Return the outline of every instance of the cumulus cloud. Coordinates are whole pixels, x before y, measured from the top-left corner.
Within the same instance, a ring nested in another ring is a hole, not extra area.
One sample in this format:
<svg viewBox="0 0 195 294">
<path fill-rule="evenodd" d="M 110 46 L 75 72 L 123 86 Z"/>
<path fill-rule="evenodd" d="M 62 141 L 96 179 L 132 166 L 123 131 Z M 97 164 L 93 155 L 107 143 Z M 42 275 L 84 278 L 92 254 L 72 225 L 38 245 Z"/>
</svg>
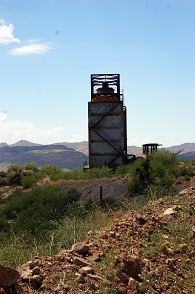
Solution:
<svg viewBox="0 0 195 294">
<path fill-rule="evenodd" d="M 4 120 L 6 118 L 6 114 L 4 112 L 0 112 L 0 121 Z"/>
<path fill-rule="evenodd" d="M 43 144 L 49 144 L 57 142 L 64 141 L 65 131 L 66 131 L 64 127 L 56 126 L 58 127 L 48 128 L 44 128 L 36 127 L 33 123 L 27 122 L 12 121 L 8 121 L 4 119 L 5 120 L 0 120 L 0 124 L 1 128 L 0 133 L 0 142 L 5 142 L 9 144 L 11 144 L 23 139 L 23 140 L 27 140 L 33 142 Z M 0 119 L 5 117 L 0 112 L 0 114 Z"/>
<path fill-rule="evenodd" d="M 12 55 L 27 55 L 40 54 L 44 54 L 52 50 L 53 47 L 51 45 L 47 44 L 35 43 L 36 44 L 31 44 L 23 46 L 10 50 L 9 54 Z"/>
<path fill-rule="evenodd" d="M 17 37 L 16 39 L 13 34 L 14 28 L 13 24 L 5 24 L 7 23 L 3 20 L 0 20 L 0 44 L 18 43 L 20 43 L 20 41 Z"/>
<path fill-rule="evenodd" d="M 75 135 L 72 135 L 70 139 L 69 138 L 68 142 L 77 142 L 84 141 L 84 137 L 82 135 L 78 134 L 73 134 Z"/>
<path fill-rule="evenodd" d="M 8 54 L 13 55 L 21 55 L 19 56 L 28 55 L 38 55 L 47 53 L 53 49 L 53 46 L 50 44 L 41 42 L 41 40 L 37 39 L 33 39 L 35 40 L 29 40 L 26 45 L 21 44 L 21 46 L 13 49 L 8 52 Z M 14 37 L 13 33 L 14 29 L 14 25 L 12 24 L 7 24 L 3 19 L 1 20 L 0 21 L 0 46 L 1 44 L 18 43 L 22 43 L 19 39 Z"/>
</svg>

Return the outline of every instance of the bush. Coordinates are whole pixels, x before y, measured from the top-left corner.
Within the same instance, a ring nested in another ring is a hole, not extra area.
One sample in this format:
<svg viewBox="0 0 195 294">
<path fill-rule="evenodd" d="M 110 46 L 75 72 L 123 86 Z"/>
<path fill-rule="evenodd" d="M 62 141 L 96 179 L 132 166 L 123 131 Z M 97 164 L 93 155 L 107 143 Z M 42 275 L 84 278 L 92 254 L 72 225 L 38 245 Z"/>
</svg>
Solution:
<svg viewBox="0 0 195 294">
<path fill-rule="evenodd" d="M 22 170 L 22 166 L 17 164 L 13 164 L 9 166 L 7 171 L 10 172 L 20 173 Z"/>
<path fill-rule="evenodd" d="M 131 170 L 132 164 L 133 163 L 126 165 L 120 165 L 116 167 L 114 174 L 114 176 L 119 177 L 121 177 L 125 175 Z"/>
<path fill-rule="evenodd" d="M 21 180 L 21 182 L 22 186 L 26 189 L 34 186 L 42 176 L 41 172 L 35 172 L 35 173 L 27 175 L 24 175 Z"/>
<path fill-rule="evenodd" d="M 53 166 L 49 164 L 46 165 L 42 166 L 41 171 L 44 174 L 51 176 L 51 178 L 52 180 L 54 176 L 55 177 L 58 175 L 60 175 L 60 177 L 63 172 L 63 170 L 62 169 L 55 166 Z"/>
<path fill-rule="evenodd" d="M 21 184 L 21 180 L 22 178 L 20 173 L 16 172 L 16 173 L 10 175 L 8 180 L 8 184 L 12 186 L 22 185 Z"/>
<path fill-rule="evenodd" d="M 7 184 L 7 180 L 4 178 L 0 177 L 0 186 L 6 186 Z"/>
<path fill-rule="evenodd" d="M 137 195 L 143 193 L 147 193 L 147 189 L 150 185 L 162 187 L 163 191 L 170 189 L 172 190 L 173 186 L 174 186 L 175 180 L 181 173 L 188 174 L 191 170 L 190 168 L 185 166 L 185 168 L 180 166 L 180 162 L 177 158 L 177 153 L 173 153 L 166 150 L 162 150 L 152 154 L 148 154 L 147 158 L 145 160 L 144 158 L 140 159 L 135 162 L 131 171 L 131 181 L 127 185 L 127 191 L 130 196 Z"/>
<path fill-rule="evenodd" d="M 4 206 L 0 208 L 0 216 L 6 220 L 6 224 L 9 225 L 11 219 L 16 218 L 12 224 L 12 228 L 13 232 L 18 232 L 26 230 L 35 233 L 42 233 L 50 229 L 54 228 L 56 224 L 55 220 L 59 221 L 61 217 L 66 215 L 70 205 L 80 199 L 80 194 L 76 189 L 72 188 L 65 192 L 61 192 L 57 187 L 53 186 L 49 186 L 45 188 L 38 187 L 34 188 L 31 192 L 23 193 L 18 190 L 6 199 Z M 4 224 L 2 221 L 2 227 Z"/>
<path fill-rule="evenodd" d="M 141 182 L 140 183 L 140 178 L 138 176 L 134 175 L 131 180 L 127 183 L 127 191 L 130 197 L 131 196 L 132 196 L 140 194 L 143 190 L 144 188 Z"/>
<path fill-rule="evenodd" d="M 5 178 L 7 175 L 7 173 L 3 171 L 0 171 L 0 176 L 1 178 Z"/>
<path fill-rule="evenodd" d="M 83 170 L 76 169 L 72 171 L 68 171 L 64 172 L 61 174 L 61 178 L 65 179 L 66 180 L 71 180 L 69 179 L 78 180 L 84 179 L 83 180 L 86 178 L 86 174 L 83 171 Z"/>
<path fill-rule="evenodd" d="M 90 170 L 86 171 L 86 175 L 87 179 L 102 178 L 110 178 L 113 174 L 113 173 L 112 169 L 106 166 L 102 166 L 101 168 L 96 168 L 88 169 Z"/>
<path fill-rule="evenodd" d="M 36 164 L 37 163 L 32 162 L 28 162 L 24 164 L 23 168 L 26 170 L 30 170 L 36 172 L 39 170 Z"/>
</svg>

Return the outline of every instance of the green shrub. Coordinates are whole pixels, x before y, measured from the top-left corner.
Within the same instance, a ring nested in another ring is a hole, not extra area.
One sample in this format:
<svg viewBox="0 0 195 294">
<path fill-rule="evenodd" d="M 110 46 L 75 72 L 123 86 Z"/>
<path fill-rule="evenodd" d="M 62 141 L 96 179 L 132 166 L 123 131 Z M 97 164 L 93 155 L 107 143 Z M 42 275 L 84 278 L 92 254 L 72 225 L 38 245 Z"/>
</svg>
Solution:
<svg viewBox="0 0 195 294">
<path fill-rule="evenodd" d="M 12 186 L 22 185 L 21 184 L 21 180 L 22 178 L 20 173 L 16 172 L 16 173 L 10 175 L 8 179 L 8 184 Z"/>
<path fill-rule="evenodd" d="M 35 187 L 31 192 L 23 193 L 18 190 L 9 197 L 6 200 L 3 207 L 0 208 L 0 216 L 4 217 L 8 226 L 11 219 L 15 218 L 15 220 L 12 224 L 12 228 L 14 232 L 18 232 L 26 230 L 38 234 L 53 228 L 57 224 L 53 221 L 57 220 L 60 221 L 61 217 L 67 214 L 69 207 L 72 203 L 77 202 L 80 198 L 80 193 L 76 189 L 72 188 L 65 192 L 61 192 L 58 187 L 52 186 L 45 187 L 47 188 Z"/>
<path fill-rule="evenodd" d="M 134 175 L 131 180 L 127 183 L 127 191 L 130 197 L 131 196 L 132 196 L 140 194 L 143 190 L 144 188 L 141 182 L 140 183 L 140 178 L 138 176 Z"/>
<path fill-rule="evenodd" d="M 26 189 L 27 188 L 33 187 L 35 183 L 36 184 L 41 177 L 42 179 L 42 175 L 40 171 L 27 175 L 24 175 L 21 180 L 21 182 L 22 186 Z"/>
<path fill-rule="evenodd" d="M 112 197 L 105 197 L 103 200 L 103 207 L 107 208 L 105 209 L 111 208 L 109 209 L 117 208 L 122 204 L 116 199 Z"/>
<path fill-rule="evenodd" d="M 7 224 L 6 220 L 6 216 L 2 213 L 0 213 L 0 230 L 6 232 L 8 230 L 9 226 L 9 224 Z"/>
<path fill-rule="evenodd" d="M 32 162 L 28 162 L 24 164 L 23 168 L 26 170 L 30 170 L 36 172 L 39 170 L 36 164 L 37 163 Z"/>
<path fill-rule="evenodd" d="M 114 176 L 119 177 L 121 177 L 125 175 L 129 172 L 130 172 L 132 164 L 127 164 L 129 165 L 120 165 L 116 167 L 114 174 Z"/>
<path fill-rule="evenodd" d="M 5 178 L 7 175 L 7 173 L 3 171 L 0 171 L 0 176 L 1 178 Z"/>
<path fill-rule="evenodd" d="M 190 177 L 187 175 L 185 175 L 184 178 L 186 181 L 190 181 Z"/>
<path fill-rule="evenodd" d="M 76 170 L 68 171 L 64 171 L 61 178 L 65 179 L 66 180 L 71 180 L 69 179 L 78 180 L 84 180 L 86 178 L 86 174 L 82 171 L 84 170 L 74 169 Z"/>
<path fill-rule="evenodd" d="M 177 155 L 179 153 L 173 153 L 169 151 L 165 150 L 161 150 L 157 152 L 148 155 L 146 159 L 143 158 L 138 160 L 135 162 L 131 171 L 131 179 L 127 186 L 127 191 L 130 196 L 138 195 L 142 193 L 147 193 L 147 188 L 151 185 L 158 187 L 164 191 L 169 189 L 172 191 L 175 182 L 178 177 L 183 174 L 187 175 L 191 173 L 191 168 L 187 165 L 182 166 L 180 161 L 178 160 Z"/>
<path fill-rule="evenodd" d="M 51 179 L 55 181 L 61 179 L 68 180 L 72 179 L 75 180 L 85 180 L 97 178 L 110 178 L 113 174 L 113 173 L 112 169 L 111 169 L 106 166 L 102 166 L 104 167 L 90 169 L 84 172 L 83 171 L 82 169 L 77 169 L 70 171 L 65 171 L 59 168 L 50 165 L 46 165 L 42 167 L 41 172 L 50 176 Z"/>
<path fill-rule="evenodd" d="M 4 178 L 0 177 L 0 186 L 6 186 L 7 184 L 7 180 Z"/>
<path fill-rule="evenodd" d="M 13 164 L 9 165 L 9 166 L 7 171 L 10 172 L 20 173 L 22 170 L 22 166 L 17 164 Z"/>
<path fill-rule="evenodd" d="M 163 177 L 162 178 L 160 184 L 160 186 L 164 187 L 169 188 L 173 187 L 175 180 L 175 179 L 174 175 L 168 174 L 167 174 Z"/>
<path fill-rule="evenodd" d="M 34 181 L 34 179 L 30 176 L 24 176 L 21 181 L 22 186 L 26 189 L 32 187 L 34 183 L 35 185 L 36 181 Z"/>
<path fill-rule="evenodd" d="M 93 200 L 90 198 L 88 198 L 84 203 L 84 210 L 86 211 L 90 211 L 94 208 L 94 204 L 95 205 Z"/>
<path fill-rule="evenodd" d="M 193 168 L 193 166 L 191 165 L 189 165 L 186 163 L 179 166 L 179 175 L 182 176 L 190 176 L 192 172 Z"/>
<path fill-rule="evenodd" d="M 53 166 L 49 164 L 42 166 L 41 171 L 43 173 L 52 177 L 52 176 L 56 176 L 55 175 L 60 173 L 60 175 L 63 171 L 62 169 L 55 166 Z"/>
<path fill-rule="evenodd" d="M 106 166 L 102 166 L 101 168 L 94 168 L 90 169 L 87 171 L 86 172 L 86 177 L 87 179 L 104 178 L 110 178 L 113 174 L 113 173 L 112 169 Z"/>
<path fill-rule="evenodd" d="M 131 179 L 127 185 L 127 192 L 128 192 L 130 196 L 133 196 L 142 193 L 147 186 L 148 185 L 151 183 L 151 177 L 149 169 L 150 167 L 150 160 L 148 159 L 141 158 L 137 160 L 133 166 L 131 173 Z"/>
</svg>

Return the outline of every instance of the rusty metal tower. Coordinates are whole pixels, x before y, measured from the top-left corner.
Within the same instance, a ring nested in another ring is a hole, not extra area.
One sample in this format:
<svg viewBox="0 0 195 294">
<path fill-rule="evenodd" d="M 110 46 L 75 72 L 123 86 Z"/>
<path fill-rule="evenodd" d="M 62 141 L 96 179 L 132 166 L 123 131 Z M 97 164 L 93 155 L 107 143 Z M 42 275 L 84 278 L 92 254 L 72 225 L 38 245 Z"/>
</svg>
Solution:
<svg viewBox="0 0 195 294">
<path fill-rule="evenodd" d="M 127 135 L 126 108 L 124 105 L 123 93 L 120 92 L 120 74 L 91 74 L 91 100 L 88 104 L 88 126 L 89 148 L 89 168 L 105 166 L 113 167 L 120 164 L 124 164 L 127 159 Z"/>
</svg>

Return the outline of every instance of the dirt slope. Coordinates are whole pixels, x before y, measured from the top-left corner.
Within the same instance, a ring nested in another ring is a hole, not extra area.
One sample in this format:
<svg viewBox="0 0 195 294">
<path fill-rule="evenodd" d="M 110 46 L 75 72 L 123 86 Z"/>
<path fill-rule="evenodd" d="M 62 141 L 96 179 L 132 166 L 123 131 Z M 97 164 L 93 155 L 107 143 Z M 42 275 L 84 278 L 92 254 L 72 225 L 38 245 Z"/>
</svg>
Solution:
<svg viewBox="0 0 195 294">
<path fill-rule="evenodd" d="M 130 211 L 121 218 L 114 221 L 111 226 L 103 228 L 98 232 L 89 232 L 85 240 L 81 243 L 75 245 L 69 250 L 64 250 L 55 256 L 41 257 L 34 258 L 28 263 L 18 269 L 22 276 L 18 285 L 20 293 L 55 293 L 59 294 L 68 293 L 173 293 L 195 293 L 195 282 L 194 278 L 195 266 L 195 187 L 189 187 L 181 192 L 177 197 L 172 198 L 168 197 L 150 202 L 148 206 L 140 213 L 136 211 Z"/>
<path fill-rule="evenodd" d="M 195 293 L 195 280 L 194 280 L 195 268 L 195 177 L 188 183 L 188 187 L 181 191 L 177 197 L 166 197 L 152 201 L 144 208 L 142 212 L 134 211 L 129 211 L 119 219 L 114 220 L 112 224 L 104 227 L 101 231 L 90 231 L 82 243 L 73 244 L 72 248 L 59 252 L 56 256 L 35 257 L 25 264 L 18 267 L 20 278 L 16 284 L 0 293 L 28 294 L 35 293 L 70 294 L 75 293 L 130 293 L 128 294 L 145 293 L 151 294 L 160 293 L 173 293 L 177 294 L 182 293 Z M 95 185 L 94 181 L 92 181 L 89 191 L 95 194 Z M 86 185 L 82 182 L 79 189 L 87 189 Z M 113 183 L 119 185 L 120 181 L 110 181 L 109 184 Z M 68 186 L 63 182 L 59 182 L 63 186 Z M 104 188 L 106 189 L 108 182 L 106 182 Z"/>
</svg>

